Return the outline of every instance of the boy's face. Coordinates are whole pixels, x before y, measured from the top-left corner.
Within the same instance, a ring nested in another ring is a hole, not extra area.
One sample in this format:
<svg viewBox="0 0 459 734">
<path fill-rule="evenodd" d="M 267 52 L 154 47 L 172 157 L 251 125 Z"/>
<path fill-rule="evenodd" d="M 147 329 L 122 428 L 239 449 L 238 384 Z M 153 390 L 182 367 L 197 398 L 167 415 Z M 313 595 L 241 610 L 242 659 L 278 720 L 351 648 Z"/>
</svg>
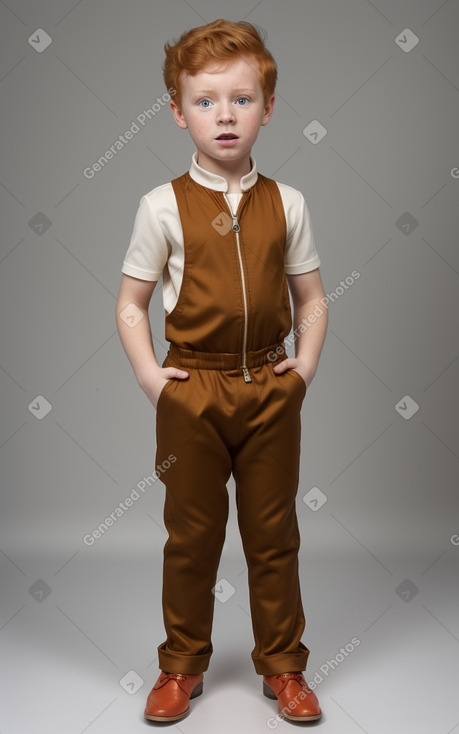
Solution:
<svg viewBox="0 0 459 734">
<path fill-rule="evenodd" d="M 272 115 L 275 98 L 274 93 L 265 105 L 261 86 L 259 81 L 257 63 L 254 57 L 238 57 L 235 61 L 219 63 L 213 61 L 193 77 L 184 73 L 181 80 L 182 84 L 181 102 L 180 109 L 173 100 L 170 104 L 175 120 L 181 128 L 187 128 L 199 152 L 199 165 L 212 168 L 212 163 L 225 164 L 233 164 L 247 159 L 259 132 L 260 126 L 267 124 Z"/>
</svg>

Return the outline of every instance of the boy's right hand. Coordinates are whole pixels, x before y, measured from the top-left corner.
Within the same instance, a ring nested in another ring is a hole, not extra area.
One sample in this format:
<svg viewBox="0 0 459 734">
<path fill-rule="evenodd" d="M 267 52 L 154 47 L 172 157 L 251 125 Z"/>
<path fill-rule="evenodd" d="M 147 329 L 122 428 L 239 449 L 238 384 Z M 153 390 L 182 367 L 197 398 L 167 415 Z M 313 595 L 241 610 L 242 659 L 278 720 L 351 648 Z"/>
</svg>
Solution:
<svg viewBox="0 0 459 734">
<path fill-rule="evenodd" d="M 189 378 L 189 373 L 184 370 L 172 367 L 161 368 L 151 371 L 148 375 L 143 377 L 140 386 L 156 409 L 160 394 L 166 383 L 171 379 L 177 379 L 181 380 Z"/>
</svg>

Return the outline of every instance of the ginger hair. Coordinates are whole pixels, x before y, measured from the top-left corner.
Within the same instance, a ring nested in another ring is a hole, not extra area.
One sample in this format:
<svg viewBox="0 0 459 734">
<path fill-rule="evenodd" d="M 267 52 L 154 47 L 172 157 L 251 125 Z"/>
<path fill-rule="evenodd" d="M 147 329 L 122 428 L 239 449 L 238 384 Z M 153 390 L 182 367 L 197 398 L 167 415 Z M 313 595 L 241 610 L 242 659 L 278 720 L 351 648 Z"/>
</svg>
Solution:
<svg viewBox="0 0 459 734">
<path fill-rule="evenodd" d="M 219 19 L 214 22 L 191 29 L 183 33 L 177 42 L 164 44 L 166 56 L 163 66 L 163 74 L 166 88 L 176 90 L 175 101 L 180 108 L 181 102 L 181 76 L 183 72 L 192 76 L 200 72 L 209 62 L 216 61 L 229 62 L 241 56 L 253 56 L 257 63 L 259 80 L 262 87 L 265 105 L 274 91 L 277 79 L 277 66 L 273 57 L 266 47 L 261 33 L 256 26 L 246 21 L 233 22 Z"/>
</svg>

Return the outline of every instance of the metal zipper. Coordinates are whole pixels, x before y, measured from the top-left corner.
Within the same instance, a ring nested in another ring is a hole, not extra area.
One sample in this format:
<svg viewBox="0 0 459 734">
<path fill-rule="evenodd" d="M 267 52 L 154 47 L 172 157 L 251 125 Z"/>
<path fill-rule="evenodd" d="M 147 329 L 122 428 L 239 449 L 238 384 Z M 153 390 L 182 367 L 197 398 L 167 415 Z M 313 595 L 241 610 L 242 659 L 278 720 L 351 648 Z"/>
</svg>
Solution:
<svg viewBox="0 0 459 734">
<path fill-rule="evenodd" d="M 244 326 L 243 337 L 242 360 L 241 368 L 245 383 L 250 383 L 253 382 L 246 364 L 246 350 L 247 342 L 248 320 L 248 313 L 246 287 L 244 271 L 241 253 L 239 235 L 240 227 L 238 222 L 237 213 L 233 213 L 230 201 L 228 199 L 226 193 L 224 193 L 224 197 L 227 203 L 233 222 L 232 228 L 236 235 L 236 240 L 239 264 L 240 268 L 242 287 L 244 310 Z"/>
</svg>

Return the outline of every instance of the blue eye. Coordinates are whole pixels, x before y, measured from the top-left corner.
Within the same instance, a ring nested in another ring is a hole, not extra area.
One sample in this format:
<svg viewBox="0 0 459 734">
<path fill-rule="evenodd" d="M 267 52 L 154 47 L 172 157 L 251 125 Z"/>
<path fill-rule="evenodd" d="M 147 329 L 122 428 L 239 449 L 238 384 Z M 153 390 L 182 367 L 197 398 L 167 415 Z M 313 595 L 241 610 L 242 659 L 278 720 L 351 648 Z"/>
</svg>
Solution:
<svg viewBox="0 0 459 734">
<path fill-rule="evenodd" d="M 203 107 L 206 108 L 211 104 L 209 100 L 205 99 L 204 100 L 200 100 L 198 104 Z"/>
<path fill-rule="evenodd" d="M 237 99 L 237 101 L 238 103 L 242 101 L 244 103 L 241 105 L 238 106 L 245 106 L 245 102 L 246 103 L 249 101 L 247 97 L 241 97 Z"/>
</svg>

